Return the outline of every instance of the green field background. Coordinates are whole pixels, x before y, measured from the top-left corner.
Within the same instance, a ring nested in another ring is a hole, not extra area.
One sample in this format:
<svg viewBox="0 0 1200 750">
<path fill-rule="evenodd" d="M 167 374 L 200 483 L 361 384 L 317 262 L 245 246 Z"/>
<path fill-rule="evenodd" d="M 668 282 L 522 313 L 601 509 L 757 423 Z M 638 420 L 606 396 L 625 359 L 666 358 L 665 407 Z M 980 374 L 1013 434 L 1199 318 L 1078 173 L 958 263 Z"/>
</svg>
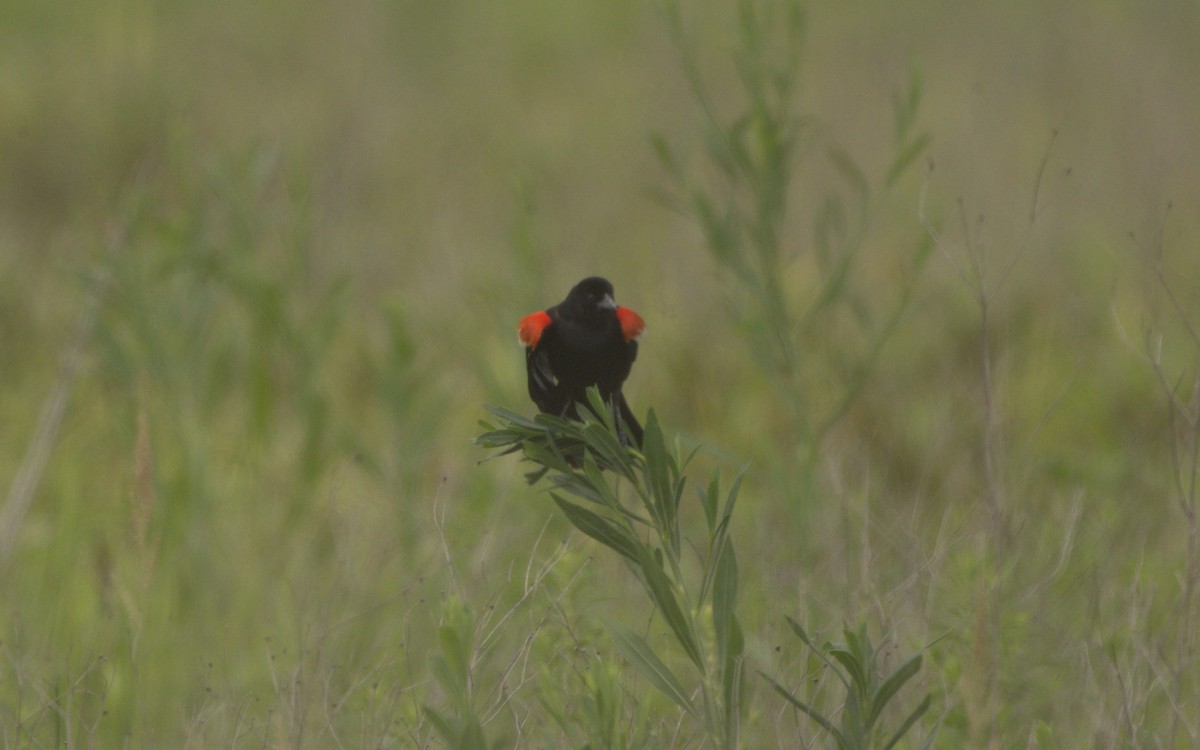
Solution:
<svg viewBox="0 0 1200 750">
<path fill-rule="evenodd" d="M 1200 747 L 1200 571 L 1195 468 L 1200 400 L 1200 6 L 1193 2 L 809 2 L 792 109 L 802 125 L 774 280 L 787 313 L 800 319 L 824 289 L 837 303 L 778 333 L 794 351 L 785 373 L 770 352 L 771 307 L 712 250 L 687 194 L 691 185 L 736 204 L 708 150 L 712 119 L 727 126 L 744 110 L 737 3 L 704 0 L 681 8 L 682 49 L 664 7 L 651 0 L 380 2 L 4 2 L 0 7 L 0 486 L 7 491 L 0 548 L 0 748 L 218 748 L 445 747 L 424 709 L 448 704 L 428 665 L 446 623 L 472 633 L 471 690 L 490 747 L 705 747 L 710 741 L 615 653 L 604 623 L 622 622 L 671 654 L 665 631 L 622 562 L 571 528 L 515 455 L 492 461 L 473 443 L 488 403 L 531 413 L 515 321 L 560 300 L 580 277 L 604 274 L 648 326 L 626 394 L 639 415 L 653 406 L 669 437 L 696 454 L 691 483 L 747 468 L 732 530 L 738 546 L 747 682 L 742 747 L 825 747 L 820 729 L 771 690 L 760 670 L 837 712 L 836 687 L 786 626 L 785 615 L 836 641 L 845 624 L 865 623 L 889 664 L 930 645 L 919 677 L 897 699 L 897 718 L 929 691 L 933 704 L 903 748 L 940 726 L 934 748 Z M 838 214 L 857 236 L 846 276 L 834 288 L 815 248 L 821 223 Z M 930 140 L 895 181 L 886 177 L 899 148 L 893 111 L 915 79 L 921 94 L 912 129 Z M 689 83 L 685 59 L 704 81 L 708 111 Z M 682 521 L 700 528 L 703 514 L 688 495 Z M 676 181 L 655 143 L 675 154 L 685 178 Z"/>
</svg>

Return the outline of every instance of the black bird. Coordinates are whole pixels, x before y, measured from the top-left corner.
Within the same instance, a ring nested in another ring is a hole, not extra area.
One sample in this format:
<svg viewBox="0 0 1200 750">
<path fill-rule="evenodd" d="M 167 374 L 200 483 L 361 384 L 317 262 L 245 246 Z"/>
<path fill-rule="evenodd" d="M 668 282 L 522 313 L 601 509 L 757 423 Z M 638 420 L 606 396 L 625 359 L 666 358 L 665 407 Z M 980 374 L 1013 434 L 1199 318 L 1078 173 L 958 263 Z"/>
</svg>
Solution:
<svg viewBox="0 0 1200 750">
<path fill-rule="evenodd" d="M 577 404 L 586 402 L 586 388 L 596 385 L 604 401 L 612 405 L 619 412 L 618 428 L 622 442 L 627 444 L 626 427 L 636 446 L 641 447 L 644 432 L 628 405 L 621 390 L 638 352 L 638 339 L 646 325 L 635 311 L 615 304 L 612 284 L 602 277 L 589 277 L 576 284 L 560 304 L 526 316 L 518 324 L 519 339 L 525 347 L 529 395 L 542 412 L 578 419 Z"/>
</svg>

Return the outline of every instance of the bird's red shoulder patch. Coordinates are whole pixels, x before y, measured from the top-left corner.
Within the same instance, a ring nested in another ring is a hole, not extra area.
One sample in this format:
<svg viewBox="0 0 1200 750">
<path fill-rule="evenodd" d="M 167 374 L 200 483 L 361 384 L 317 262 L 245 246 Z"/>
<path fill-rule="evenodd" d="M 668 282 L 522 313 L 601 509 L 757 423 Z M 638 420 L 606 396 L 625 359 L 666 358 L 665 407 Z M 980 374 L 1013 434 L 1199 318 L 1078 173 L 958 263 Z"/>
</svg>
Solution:
<svg viewBox="0 0 1200 750">
<path fill-rule="evenodd" d="M 634 311 L 625 307 L 617 307 L 616 314 L 621 326 L 624 337 L 627 342 L 638 338 L 643 332 L 645 328 L 645 324 L 642 318 Z"/>
<path fill-rule="evenodd" d="M 525 346 L 531 349 L 536 349 L 543 332 L 552 322 L 550 315 L 545 311 L 540 311 L 523 317 L 518 324 L 518 333 L 520 342 Z"/>
</svg>

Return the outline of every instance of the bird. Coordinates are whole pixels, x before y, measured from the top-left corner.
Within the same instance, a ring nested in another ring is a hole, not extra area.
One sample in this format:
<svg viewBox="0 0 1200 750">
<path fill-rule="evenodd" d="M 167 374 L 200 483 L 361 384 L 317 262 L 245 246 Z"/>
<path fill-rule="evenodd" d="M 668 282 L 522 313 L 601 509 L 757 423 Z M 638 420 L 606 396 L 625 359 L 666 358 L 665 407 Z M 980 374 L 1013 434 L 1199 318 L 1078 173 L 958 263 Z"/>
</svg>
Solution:
<svg viewBox="0 0 1200 750">
<path fill-rule="evenodd" d="M 525 350 L 529 395 L 540 411 L 561 417 L 579 419 L 577 404 L 587 405 L 586 389 L 596 385 L 603 400 L 618 413 L 618 437 L 628 446 L 630 437 L 637 448 L 642 445 L 644 431 L 626 401 L 622 389 L 638 353 L 638 340 L 645 328 L 644 320 L 633 310 L 615 304 L 613 285 L 603 277 L 591 276 L 577 283 L 561 303 L 525 316 L 518 322 L 518 337 Z"/>
</svg>

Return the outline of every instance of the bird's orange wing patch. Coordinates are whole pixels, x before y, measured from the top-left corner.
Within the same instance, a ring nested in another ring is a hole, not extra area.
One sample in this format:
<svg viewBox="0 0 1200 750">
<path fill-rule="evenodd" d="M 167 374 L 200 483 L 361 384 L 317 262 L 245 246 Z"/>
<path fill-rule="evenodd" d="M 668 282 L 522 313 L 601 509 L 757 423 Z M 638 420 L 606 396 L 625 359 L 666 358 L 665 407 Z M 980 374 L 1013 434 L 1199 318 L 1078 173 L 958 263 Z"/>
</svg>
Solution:
<svg viewBox="0 0 1200 750">
<path fill-rule="evenodd" d="M 645 328 L 645 324 L 643 320 L 637 313 L 630 309 L 625 307 L 617 307 L 616 314 L 621 326 L 624 337 L 627 342 L 636 339 L 641 335 Z"/>
<path fill-rule="evenodd" d="M 552 322 L 550 315 L 543 310 L 523 317 L 518 324 L 518 333 L 520 342 L 528 348 L 536 350 L 538 343 L 543 332 Z"/>
</svg>

